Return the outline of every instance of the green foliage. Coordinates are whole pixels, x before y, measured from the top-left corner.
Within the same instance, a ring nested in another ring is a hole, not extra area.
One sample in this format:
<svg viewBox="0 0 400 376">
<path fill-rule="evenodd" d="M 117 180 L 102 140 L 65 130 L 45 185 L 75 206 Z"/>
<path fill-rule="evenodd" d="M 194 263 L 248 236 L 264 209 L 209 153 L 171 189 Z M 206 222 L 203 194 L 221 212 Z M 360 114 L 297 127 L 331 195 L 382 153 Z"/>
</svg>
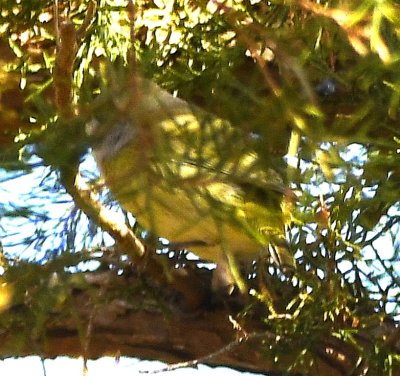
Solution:
<svg viewBox="0 0 400 376">
<path fill-rule="evenodd" d="M 298 262 L 294 276 L 288 276 L 265 260 L 258 260 L 255 273 L 262 282 L 254 283 L 254 298 L 264 309 L 264 325 L 282 339 L 265 352 L 276 358 L 289 350 L 298 354 L 298 362 L 312 361 L 316 354 L 315 346 L 327 337 L 355 347 L 363 362 L 368 362 L 371 370 L 387 370 L 399 360 L 393 349 L 387 346 L 382 335 L 372 347 L 359 344 L 357 335 L 379 326 L 383 320 L 394 320 L 399 313 L 398 298 L 400 285 L 398 248 L 400 160 L 399 156 L 400 48 L 400 13 L 397 3 L 388 1 L 349 1 L 341 8 L 334 2 L 316 3 L 312 2 L 250 1 L 220 3 L 211 1 L 158 1 L 138 3 L 134 48 L 140 72 L 187 101 L 229 122 L 241 132 L 252 136 L 260 167 L 276 169 L 297 197 L 290 205 L 292 223 L 288 232 L 290 247 Z M 0 201 L 1 235 L 6 262 L 2 266 L 10 282 L 36 286 L 44 294 L 27 292 L 28 297 L 35 297 L 33 325 L 41 330 L 49 312 L 66 293 L 60 290 L 47 291 L 38 276 L 50 277 L 32 259 L 48 266 L 60 261 L 57 273 L 63 281 L 63 268 L 69 266 L 69 256 L 106 242 L 106 236 L 67 197 L 59 180 L 59 172 L 67 166 L 82 164 L 90 144 L 97 141 L 85 135 L 85 122 L 97 115 L 113 118 L 118 111 L 122 112 L 130 98 L 126 80 L 121 84 L 119 65 L 130 65 L 131 42 L 128 13 L 123 2 L 99 0 L 93 19 L 84 20 L 89 1 L 60 5 L 60 18 L 68 16 L 77 29 L 87 21 L 88 26 L 78 40 L 79 47 L 74 67 L 74 119 L 68 122 L 60 118 L 49 91 L 56 53 L 56 37 L 51 2 L 30 1 L 17 8 L 14 2 L 2 0 L 0 8 L 1 41 L 9 44 L 14 55 L 7 63 L 0 60 L 0 74 L 18 73 L 27 100 L 21 117 L 27 126 L 21 127 L 12 152 L 2 154 L 1 165 L 10 175 L 15 167 L 25 172 L 48 165 L 53 172 L 33 189 L 25 203 Z M 24 227 L 11 234 L 8 217 L 18 224 L 28 220 L 33 231 L 23 237 Z M 107 205 L 111 205 L 92 173 L 87 180 Z M 29 258 L 23 252 L 13 253 L 11 245 L 17 238 L 30 249 Z M 44 205 L 60 201 L 66 203 L 62 212 L 51 213 Z M 23 267 L 27 268 L 22 279 L 17 273 Z M 15 294 L 16 303 L 23 298 L 18 290 Z M 105 85 L 106 69 L 110 78 Z M 299 144 L 292 144 L 298 135 Z"/>
</svg>

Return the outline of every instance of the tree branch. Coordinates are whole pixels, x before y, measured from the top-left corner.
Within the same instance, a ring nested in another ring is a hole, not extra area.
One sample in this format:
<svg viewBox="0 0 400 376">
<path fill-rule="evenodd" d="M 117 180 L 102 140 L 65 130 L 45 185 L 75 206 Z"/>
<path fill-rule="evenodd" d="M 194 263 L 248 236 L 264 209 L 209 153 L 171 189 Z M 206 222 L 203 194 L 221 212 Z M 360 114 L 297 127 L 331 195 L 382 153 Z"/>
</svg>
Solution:
<svg viewBox="0 0 400 376">
<path fill-rule="evenodd" d="M 31 316 L 35 314 L 28 305 L 21 304 L 10 308 L 1 314 L 13 317 L 11 321 L 18 326 L 18 333 L 22 333 L 24 341 L 16 340 L 16 328 L 9 325 L 0 331 L 0 357 L 38 355 L 48 359 L 60 356 L 84 356 L 90 360 L 104 356 L 128 356 L 144 359 L 155 359 L 171 363 L 165 370 L 194 366 L 201 364 L 230 366 L 238 370 L 267 373 L 284 371 L 296 362 L 297 352 L 281 354 L 277 362 L 269 352 L 270 345 L 276 344 L 277 338 L 255 314 L 246 318 L 245 323 L 240 328 L 228 318 L 237 315 L 230 307 L 235 305 L 235 297 L 227 297 L 224 305 L 202 305 L 196 314 L 183 314 L 176 311 L 176 302 L 168 296 L 168 285 L 160 286 L 157 292 L 162 298 L 156 301 L 153 290 L 139 287 L 141 283 L 137 276 L 129 274 L 118 275 L 113 271 L 72 274 L 71 282 L 65 281 L 71 292 L 69 298 L 58 302 L 55 307 L 48 307 L 43 335 L 37 338 L 37 328 L 32 328 L 25 315 Z M 310 363 L 297 364 L 287 375 L 306 374 L 312 376 L 322 375 L 339 376 L 343 375 L 338 369 L 319 357 L 315 357 Z M 78 328 L 90 321 L 90 332 L 84 342 Z M 72 281 L 79 280 L 82 276 L 89 285 L 85 287 L 75 287 Z M 124 299 L 121 295 L 122 286 L 132 286 Z M 340 352 L 346 356 L 347 348 L 342 346 Z M 340 346 L 342 342 L 338 341 L 336 345 Z"/>
<path fill-rule="evenodd" d="M 195 285 L 187 282 L 197 275 L 194 270 L 181 273 L 171 267 L 172 272 L 167 275 L 165 268 L 159 263 L 159 259 L 153 256 L 155 252 L 148 252 L 145 258 L 146 249 L 144 245 L 122 219 L 118 218 L 116 214 L 101 204 L 95 194 L 82 178 L 78 170 L 78 159 L 70 164 L 60 167 L 61 180 L 64 186 L 73 199 L 77 206 L 104 230 L 108 232 L 116 242 L 120 253 L 129 255 L 131 261 L 135 262 L 137 269 L 142 271 L 147 277 L 161 284 L 167 283 L 184 297 L 184 309 L 195 310 L 204 301 L 207 289 L 203 287 L 201 283 Z M 55 99 L 57 109 L 62 121 L 68 126 L 67 122 L 73 118 L 74 114 L 72 103 L 73 93 L 73 67 L 77 51 L 77 37 L 82 37 L 95 12 L 95 3 L 90 3 L 86 19 L 77 33 L 73 24 L 68 21 L 61 23 L 54 75 Z M 188 274 L 194 274 L 189 280 Z"/>
<path fill-rule="evenodd" d="M 56 60 L 53 77 L 55 90 L 55 103 L 58 111 L 62 118 L 67 119 L 73 117 L 72 101 L 73 93 L 72 76 L 74 63 L 78 47 L 77 40 L 77 34 L 74 25 L 69 21 L 64 21 L 59 26 L 60 35 L 59 36 Z"/>
<path fill-rule="evenodd" d="M 209 363 L 222 355 L 229 353 L 239 346 L 243 343 L 248 341 L 255 340 L 268 339 L 273 340 L 277 337 L 269 332 L 253 332 L 241 337 L 236 340 L 229 343 L 216 351 L 209 354 L 200 358 L 184 362 L 177 363 L 168 365 L 167 367 L 163 368 L 153 371 L 140 371 L 140 373 L 147 374 L 153 374 L 172 371 L 178 369 L 198 366 L 201 363 Z"/>
</svg>

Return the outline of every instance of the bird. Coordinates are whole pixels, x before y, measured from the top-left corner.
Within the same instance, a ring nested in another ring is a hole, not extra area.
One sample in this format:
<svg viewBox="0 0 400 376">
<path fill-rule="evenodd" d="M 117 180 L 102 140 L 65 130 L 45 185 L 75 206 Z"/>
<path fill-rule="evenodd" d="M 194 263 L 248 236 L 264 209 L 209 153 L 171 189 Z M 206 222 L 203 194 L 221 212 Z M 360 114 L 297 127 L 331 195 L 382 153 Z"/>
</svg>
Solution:
<svg viewBox="0 0 400 376">
<path fill-rule="evenodd" d="M 108 105 L 99 105 L 95 115 L 93 150 L 94 155 L 107 187 L 124 208 L 133 214 L 142 227 L 159 237 L 169 239 L 171 246 L 188 249 L 201 259 L 217 265 L 212 284 L 215 290 L 224 289 L 231 292 L 236 285 L 244 293 L 247 288 L 238 266 L 240 262 L 256 259 L 262 250 L 269 249 L 278 266 L 291 268 L 295 267 L 295 260 L 289 249 L 285 236 L 285 225 L 288 220 L 284 207 L 287 188 L 281 177 L 274 169 L 264 166 L 253 146 L 254 135 L 173 95 L 150 80 L 137 76 L 130 87 L 117 94 L 108 95 Z"/>
</svg>

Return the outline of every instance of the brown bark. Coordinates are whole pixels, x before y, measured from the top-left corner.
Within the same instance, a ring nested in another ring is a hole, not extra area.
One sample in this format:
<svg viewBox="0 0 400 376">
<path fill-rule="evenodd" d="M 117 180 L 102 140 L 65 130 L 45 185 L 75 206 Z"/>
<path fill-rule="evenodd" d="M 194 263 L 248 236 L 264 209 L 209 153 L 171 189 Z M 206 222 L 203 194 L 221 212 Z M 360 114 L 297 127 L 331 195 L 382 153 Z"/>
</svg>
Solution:
<svg viewBox="0 0 400 376">
<path fill-rule="evenodd" d="M 183 311 L 188 308 L 182 303 L 169 286 L 149 286 L 141 288 L 134 287 L 134 293 L 128 298 L 116 297 L 125 287 L 136 286 L 141 277 L 135 276 L 118 276 L 113 272 L 108 271 L 99 273 L 85 273 L 81 274 L 88 285 L 86 289 L 73 287 L 71 282 L 71 294 L 62 306 L 50 307 L 45 326 L 39 335 L 37 329 L 29 327 L 29 318 L 35 317 L 36 312 L 25 304 L 14 305 L 2 313 L 3 319 L 7 314 L 18 324 L 18 328 L 4 326 L 0 333 L 0 357 L 39 355 L 48 359 L 64 355 L 73 357 L 84 356 L 91 359 L 106 356 L 125 356 L 153 360 L 161 360 L 169 363 L 186 362 L 195 359 L 212 366 L 221 365 L 232 367 L 236 369 L 263 373 L 284 371 L 295 359 L 298 354 L 284 353 L 275 363 L 268 355 L 269 344 L 276 344 L 277 337 L 263 324 L 263 315 L 253 314 L 244 319 L 237 315 L 240 302 L 236 297 L 227 297 L 217 300 L 214 295 L 193 311 Z M 309 363 L 311 355 L 302 366 L 295 367 L 291 374 L 296 375 L 347 375 L 357 362 L 357 355 L 352 347 L 338 340 L 326 338 L 315 344 L 313 355 L 313 364 Z M 209 280 L 208 271 L 204 271 L 205 278 Z M 388 327 L 384 330 L 388 332 L 394 327 Z M 76 280 L 76 274 L 70 277 Z M 19 335 L 22 340 L 15 340 Z"/>
</svg>

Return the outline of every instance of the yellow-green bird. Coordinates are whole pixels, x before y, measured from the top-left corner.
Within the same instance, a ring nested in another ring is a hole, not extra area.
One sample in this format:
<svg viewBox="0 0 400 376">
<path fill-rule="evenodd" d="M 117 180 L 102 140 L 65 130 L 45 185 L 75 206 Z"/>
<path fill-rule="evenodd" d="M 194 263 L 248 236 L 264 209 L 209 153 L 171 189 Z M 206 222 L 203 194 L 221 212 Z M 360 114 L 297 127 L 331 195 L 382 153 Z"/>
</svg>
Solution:
<svg viewBox="0 0 400 376">
<path fill-rule="evenodd" d="M 100 108 L 96 116 L 94 152 L 107 186 L 126 210 L 132 212 L 142 226 L 158 236 L 166 238 L 176 246 L 187 248 L 204 260 L 217 263 L 217 270 L 213 279 L 214 288 L 231 287 L 235 283 L 243 292 L 246 288 L 237 267 L 236 260 L 255 260 L 262 249 L 274 249 L 274 258 L 281 266 L 294 267 L 294 259 L 287 246 L 284 231 L 285 222 L 288 216 L 283 214 L 282 207 L 286 190 L 281 178 L 273 169 L 265 168 L 252 147 L 254 136 L 174 96 L 151 81 L 137 77 L 129 94 L 125 92 L 127 100 L 113 98 L 113 108 Z"/>
</svg>

